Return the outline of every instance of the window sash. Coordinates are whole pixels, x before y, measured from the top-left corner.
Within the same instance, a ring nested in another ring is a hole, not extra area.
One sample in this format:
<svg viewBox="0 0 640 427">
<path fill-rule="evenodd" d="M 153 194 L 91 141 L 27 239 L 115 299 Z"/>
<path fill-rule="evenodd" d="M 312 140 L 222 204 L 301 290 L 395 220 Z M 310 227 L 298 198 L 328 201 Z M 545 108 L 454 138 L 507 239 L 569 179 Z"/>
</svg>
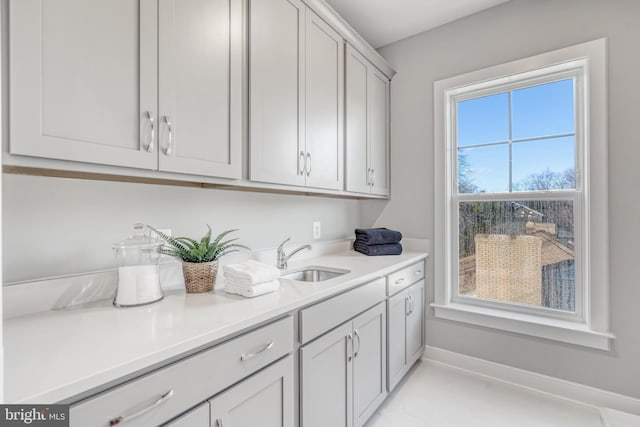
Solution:
<svg viewBox="0 0 640 427">
<path fill-rule="evenodd" d="M 449 254 L 447 262 L 448 277 L 448 302 L 496 309 L 518 313 L 530 314 L 547 318 L 583 323 L 587 322 L 589 299 L 588 272 L 587 264 L 589 243 L 585 215 L 588 211 L 584 179 L 586 167 L 585 160 L 585 101 L 584 92 L 586 59 L 579 59 L 514 75 L 457 88 L 450 89 L 445 92 L 446 112 L 446 124 L 445 128 L 448 157 L 446 166 L 447 186 L 445 197 L 449 201 L 448 205 L 449 217 L 445 232 Z M 528 191 L 510 191 L 487 193 L 458 193 L 457 102 L 498 94 L 569 78 L 574 79 L 574 133 L 570 135 L 575 137 L 575 189 Z M 527 200 L 553 201 L 568 200 L 573 202 L 574 211 L 575 259 L 575 277 L 574 281 L 575 303 L 575 312 L 566 311 L 511 302 L 491 300 L 459 294 L 459 202 L 519 201 Z"/>
</svg>

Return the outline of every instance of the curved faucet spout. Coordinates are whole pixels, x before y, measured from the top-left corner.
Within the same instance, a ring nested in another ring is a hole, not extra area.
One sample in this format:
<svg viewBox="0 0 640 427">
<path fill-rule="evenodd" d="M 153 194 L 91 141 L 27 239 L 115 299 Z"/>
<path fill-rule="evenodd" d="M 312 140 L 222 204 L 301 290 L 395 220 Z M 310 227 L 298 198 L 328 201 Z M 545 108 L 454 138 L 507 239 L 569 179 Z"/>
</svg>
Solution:
<svg viewBox="0 0 640 427">
<path fill-rule="evenodd" d="M 283 270 L 287 269 L 287 262 L 292 256 L 301 251 L 305 249 L 311 250 L 312 246 L 307 244 L 299 247 L 295 249 L 290 253 L 287 256 L 284 251 L 284 244 L 291 239 L 287 238 L 286 240 L 281 243 L 278 247 L 277 252 L 277 268 Z"/>
</svg>

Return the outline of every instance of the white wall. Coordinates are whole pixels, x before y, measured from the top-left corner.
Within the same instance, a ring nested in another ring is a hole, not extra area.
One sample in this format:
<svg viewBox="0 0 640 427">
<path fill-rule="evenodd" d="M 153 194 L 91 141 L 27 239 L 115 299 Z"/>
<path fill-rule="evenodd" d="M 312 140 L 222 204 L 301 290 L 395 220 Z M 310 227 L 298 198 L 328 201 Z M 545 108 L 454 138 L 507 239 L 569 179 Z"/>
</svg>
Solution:
<svg viewBox="0 0 640 427">
<path fill-rule="evenodd" d="M 312 240 L 312 221 L 322 221 L 322 240 L 331 240 L 350 236 L 359 224 L 359 202 L 355 200 L 295 195 L 286 195 L 100 181 L 83 180 L 4 174 L 3 190 L 4 210 L 3 218 L 4 234 L 4 283 L 115 268 L 115 260 L 112 249 L 114 243 L 129 236 L 133 222 L 142 222 L 162 228 L 171 228 L 174 235 L 200 237 L 206 232 L 206 224 L 210 225 L 215 233 L 231 228 L 241 229 L 235 234 L 241 242 L 255 249 L 274 247 L 290 235 L 293 242 L 308 242 Z"/>
<path fill-rule="evenodd" d="M 388 203 L 375 201 L 363 202 L 362 219 L 398 228 L 409 236 L 433 239 L 434 223 L 433 178 L 433 81 L 602 37 L 608 37 L 609 74 L 610 268 L 611 329 L 617 336 L 611 352 L 605 352 L 438 319 L 428 315 L 426 331 L 427 344 L 476 357 L 640 398 L 640 339 L 638 333 L 640 322 L 640 287 L 638 283 L 637 260 L 640 225 L 637 214 L 640 209 L 640 184 L 638 121 L 640 114 L 640 57 L 638 46 L 640 39 L 640 0 L 514 0 L 508 3 L 385 47 L 380 52 L 399 70 L 392 83 L 392 201 Z M 428 300 L 433 300 L 433 288 L 429 286 Z M 428 272 L 433 283 L 433 264 Z"/>
</svg>

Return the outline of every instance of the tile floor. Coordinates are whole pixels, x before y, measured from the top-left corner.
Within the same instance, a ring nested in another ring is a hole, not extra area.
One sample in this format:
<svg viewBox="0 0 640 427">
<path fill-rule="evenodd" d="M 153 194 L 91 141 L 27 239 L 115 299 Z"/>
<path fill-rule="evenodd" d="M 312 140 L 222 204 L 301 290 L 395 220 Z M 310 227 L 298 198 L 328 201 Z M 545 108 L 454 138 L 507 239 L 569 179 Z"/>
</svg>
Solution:
<svg viewBox="0 0 640 427">
<path fill-rule="evenodd" d="M 599 412 L 591 407 L 574 404 L 521 388 L 490 380 L 448 367 L 427 362 L 419 362 L 370 419 L 364 427 L 603 427 Z"/>
</svg>

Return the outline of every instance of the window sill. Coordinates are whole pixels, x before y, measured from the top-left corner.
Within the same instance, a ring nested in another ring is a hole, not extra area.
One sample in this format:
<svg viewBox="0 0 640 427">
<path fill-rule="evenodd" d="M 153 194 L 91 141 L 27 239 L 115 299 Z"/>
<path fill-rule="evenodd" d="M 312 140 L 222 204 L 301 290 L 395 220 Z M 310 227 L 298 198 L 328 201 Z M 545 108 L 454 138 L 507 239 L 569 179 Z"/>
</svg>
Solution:
<svg viewBox="0 0 640 427">
<path fill-rule="evenodd" d="M 450 320 L 537 337 L 608 351 L 610 347 L 610 340 L 616 338 L 613 334 L 606 332 L 600 332 L 589 329 L 586 325 L 569 321 L 545 318 L 542 317 L 462 304 L 452 304 L 444 305 L 432 303 L 435 317 Z"/>
</svg>

